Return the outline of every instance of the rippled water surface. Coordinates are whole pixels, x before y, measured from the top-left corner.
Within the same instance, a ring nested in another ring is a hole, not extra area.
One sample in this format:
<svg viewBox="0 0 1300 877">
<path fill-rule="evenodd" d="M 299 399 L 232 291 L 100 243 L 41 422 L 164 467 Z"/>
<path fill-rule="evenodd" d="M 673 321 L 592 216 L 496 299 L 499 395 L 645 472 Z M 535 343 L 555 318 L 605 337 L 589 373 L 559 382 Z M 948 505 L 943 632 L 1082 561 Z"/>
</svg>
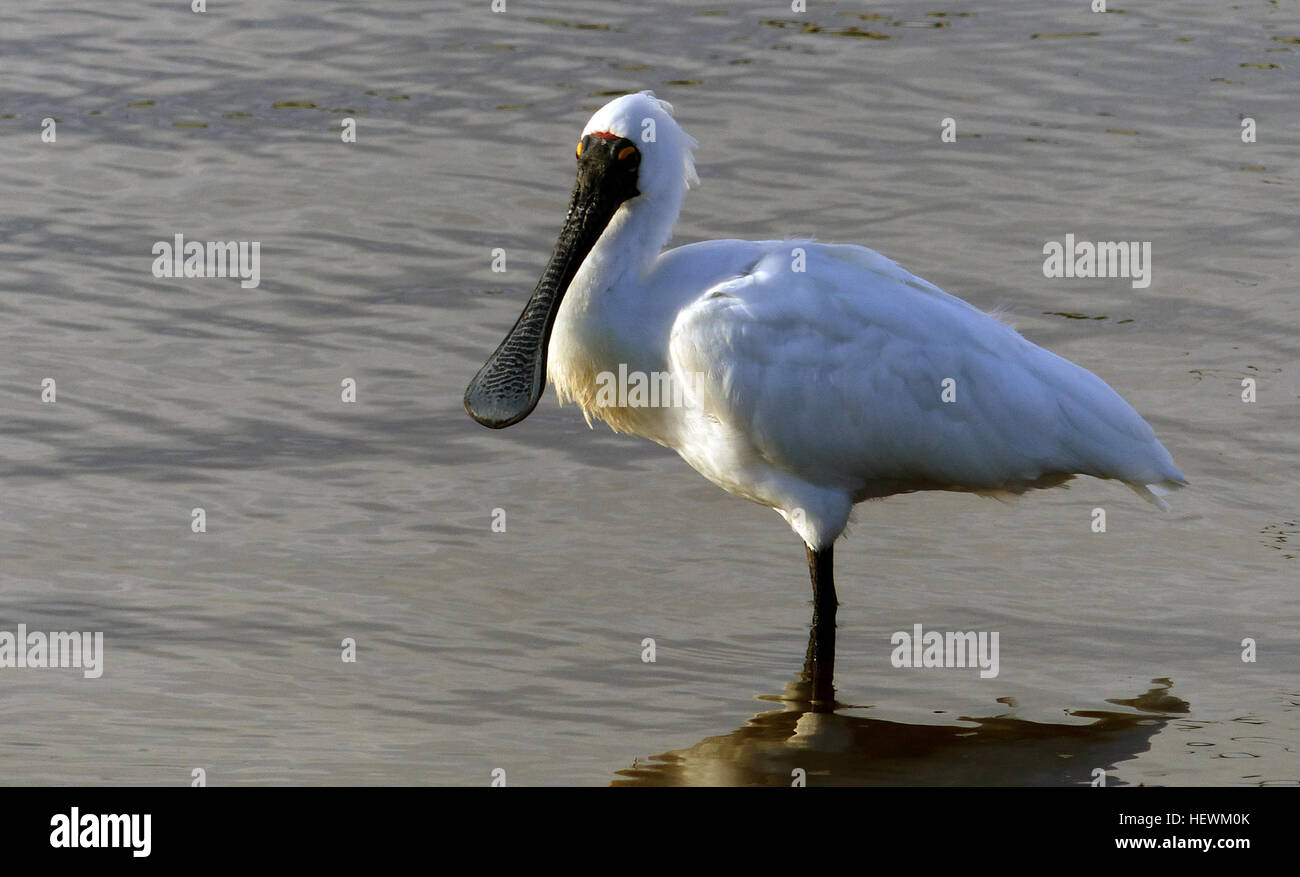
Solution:
<svg viewBox="0 0 1300 877">
<path fill-rule="evenodd" d="M 0 668 L 0 781 L 28 783 L 187 783 L 198 766 L 212 783 L 485 784 L 502 767 L 512 784 L 787 783 L 797 767 L 814 783 L 1080 783 L 1105 768 L 1111 784 L 1251 784 L 1300 782 L 1299 505 L 1300 298 L 1297 294 L 1300 15 L 1292 3 L 1191 1 L 1091 14 L 1086 2 L 814 3 L 801 15 L 784 5 L 602 2 L 524 3 L 311 2 L 213 3 L 200 15 L 178 2 L 14 5 L 0 41 L 0 629 L 104 631 L 105 672 Z M 836 553 L 839 592 L 838 713 L 805 713 L 798 682 L 810 613 L 804 552 L 776 514 L 722 493 L 662 447 L 595 428 L 548 396 L 530 420 L 502 433 L 478 428 L 460 408 L 464 385 L 514 320 L 550 249 L 571 187 L 573 145 L 590 112 L 617 93 L 653 87 L 697 139 L 702 186 L 688 195 L 675 240 L 805 235 L 869 245 L 983 309 L 1001 308 L 1027 337 L 1099 373 L 1148 418 L 1193 484 L 1161 515 L 1116 484 L 1088 479 L 1008 505 L 963 494 L 915 494 L 864 505 Z M 1042 245 L 1065 236 L 1153 242 L 1154 281 L 1044 279 Z M 894 669 L 889 635 L 913 626 L 1000 632 L 1000 672 Z M 153 277 L 151 247 L 180 233 L 190 239 L 261 241 L 261 284 Z M 357 120 L 357 143 L 340 142 L 341 119 Z M 1093 508 L 1107 509 L 1107 533 L 1091 532 Z M 190 532 L 193 508 L 206 510 L 207 533 Z M 1258 142 L 1242 143 L 1242 117 L 1256 121 Z M 358 661 L 340 660 L 342 638 L 355 638 Z M 357 380 L 357 402 L 340 401 L 343 379 Z M 942 119 L 955 120 L 957 142 L 940 142 Z M 655 638 L 657 662 L 641 661 L 643 638 Z M 495 247 L 506 249 L 507 272 L 490 270 Z M 56 379 L 56 402 L 41 402 L 44 378 Z M 1256 380 L 1256 402 L 1242 402 L 1243 378 Z"/>
</svg>

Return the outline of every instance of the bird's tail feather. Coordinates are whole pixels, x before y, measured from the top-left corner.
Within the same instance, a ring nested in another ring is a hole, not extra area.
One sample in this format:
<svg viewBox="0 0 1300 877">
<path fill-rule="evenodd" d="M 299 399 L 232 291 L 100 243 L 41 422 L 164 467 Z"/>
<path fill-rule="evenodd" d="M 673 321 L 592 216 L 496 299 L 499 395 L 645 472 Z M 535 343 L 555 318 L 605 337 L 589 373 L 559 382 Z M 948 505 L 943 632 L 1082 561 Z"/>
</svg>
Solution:
<svg viewBox="0 0 1300 877">
<path fill-rule="evenodd" d="M 1136 484 L 1126 482 L 1127 486 L 1144 499 L 1164 511 L 1169 511 L 1173 507 L 1163 498 L 1187 485 L 1186 480 L 1167 479 L 1157 483 L 1145 484 Z"/>
</svg>

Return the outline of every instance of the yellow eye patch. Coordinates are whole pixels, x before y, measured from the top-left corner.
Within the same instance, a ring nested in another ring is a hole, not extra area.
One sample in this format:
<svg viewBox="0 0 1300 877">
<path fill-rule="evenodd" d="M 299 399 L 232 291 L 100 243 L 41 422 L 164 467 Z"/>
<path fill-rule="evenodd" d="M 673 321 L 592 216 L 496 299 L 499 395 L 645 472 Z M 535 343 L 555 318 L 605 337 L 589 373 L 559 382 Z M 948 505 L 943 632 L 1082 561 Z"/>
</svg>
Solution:
<svg viewBox="0 0 1300 877">
<path fill-rule="evenodd" d="M 619 151 L 617 158 L 618 160 L 622 160 L 626 158 L 631 154 L 636 152 L 636 148 L 633 146 L 628 146 Z"/>
<path fill-rule="evenodd" d="M 580 158 L 582 153 L 583 145 L 581 141 L 579 141 L 576 148 L 576 155 Z"/>
</svg>

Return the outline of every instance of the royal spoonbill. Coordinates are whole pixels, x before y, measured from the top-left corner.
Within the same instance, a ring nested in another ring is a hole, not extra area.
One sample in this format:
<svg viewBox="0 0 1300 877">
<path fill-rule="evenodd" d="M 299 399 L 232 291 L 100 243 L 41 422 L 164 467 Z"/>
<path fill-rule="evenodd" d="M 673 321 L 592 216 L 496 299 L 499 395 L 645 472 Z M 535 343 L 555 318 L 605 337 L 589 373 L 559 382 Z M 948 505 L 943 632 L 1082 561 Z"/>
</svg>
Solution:
<svg viewBox="0 0 1300 877">
<path fill-rule="evenodd" d="M 516 324 L 468 385 L 463 401 L 470 416 L 485 427 L 505 428 L 529 416 L 550 379 L 561 402 L 574 401 L 586 417 L 672 448 L 697 471 L 727 491 L 777 510 L 805 542 L 815 605 L 809 650 L 818 699 L 826 700 L 833 671 L 835 609 L 833 546 L 856 503 L 897 493 L 936 489 L 1002 495 L 1061 484 L 1078 473 L 1122 481 L 1152 503 L 1167 509 L 1162 494 L 1187 482 L 1150 427 L 1115 391 L 1092 373 L 1027 341 L 1011 327 L 908 272 L 870 249 L 805 240 L 700 242 L 665 251 L 686 190 L 697 181 L 692 152 L 696 142 L 675 122 L 671 106 L 647 91 L 614 99 L 592 115 L 577 144 L 577 180 L 554 253 Z M 674 392 L 648 405 L 645 392 L 611 392 L 610 381 L 637 374 L 669 383 Z"/>
</svg>

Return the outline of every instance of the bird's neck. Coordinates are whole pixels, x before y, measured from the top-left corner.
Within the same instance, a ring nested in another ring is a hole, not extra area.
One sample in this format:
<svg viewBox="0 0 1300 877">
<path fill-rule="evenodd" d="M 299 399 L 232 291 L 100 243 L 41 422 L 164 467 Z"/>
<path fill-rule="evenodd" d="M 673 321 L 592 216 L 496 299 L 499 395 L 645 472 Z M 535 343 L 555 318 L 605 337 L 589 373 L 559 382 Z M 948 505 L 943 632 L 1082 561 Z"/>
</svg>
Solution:
<svg viewBox="0 0 1300 877">
<path fill-rule="evenodd" d="M 676 311 L 647 288 L 646 279 L 671 233 L 680 208 L 681 192 L 672 197 L 635 198 L 620 207 L 572 280 L 558 311 L 549 346 L 548 373 L 561 402 L 576 401 L 589 421 L 594 417 L 606 421 L 614 429 L 660 440 L 662 413 L 653 408 L 602 405 L 608 396 L 598 396 L 602 383 L 608 387 L 609 375 L 665 372 L 668 368 L 667 342 Z"/>
<path fill-rule="evenodd" d="M 627 272 L 633 272 L 639 277 L 646 274 L 670 238 L 679 215 L 684 189 L 652 196 L 640 195 L 621 205 L 585 260 L 570 289 L 581 286 L 593 292 L 600 292 L 602 287 L 613 287 Z"/>
</svg>

